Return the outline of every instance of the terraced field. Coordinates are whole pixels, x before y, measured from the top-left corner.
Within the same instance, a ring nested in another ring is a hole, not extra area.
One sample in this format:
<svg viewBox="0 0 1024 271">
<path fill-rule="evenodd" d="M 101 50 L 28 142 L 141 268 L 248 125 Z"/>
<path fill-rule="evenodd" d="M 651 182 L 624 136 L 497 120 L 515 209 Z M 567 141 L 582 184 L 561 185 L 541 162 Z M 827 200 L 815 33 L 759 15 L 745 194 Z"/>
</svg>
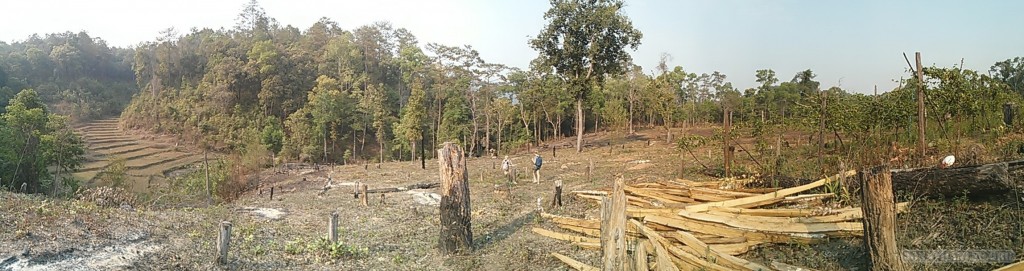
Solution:
<svg viewBox="0 0 1024 271">
<path fill-rule="evenodd" d="M 124 161 L 125 171 L 127 179 L 125 183 L 126 188 L 139 193 L 145 193 L 166 184 L 165 179 L 165 173 L 203 161 L 203 155 L 177 146 L 173 138 L 131 133 L 121 130 L 116 119 L 107 119 L 93 122 L 76 128 L 77 132 L 81 134 L 86 144 L 87 149 L 82 167 L 72 175 L 88 186 L 110 185 L 109 181 L 100 174 L 118 160 Z"/>
</svg>

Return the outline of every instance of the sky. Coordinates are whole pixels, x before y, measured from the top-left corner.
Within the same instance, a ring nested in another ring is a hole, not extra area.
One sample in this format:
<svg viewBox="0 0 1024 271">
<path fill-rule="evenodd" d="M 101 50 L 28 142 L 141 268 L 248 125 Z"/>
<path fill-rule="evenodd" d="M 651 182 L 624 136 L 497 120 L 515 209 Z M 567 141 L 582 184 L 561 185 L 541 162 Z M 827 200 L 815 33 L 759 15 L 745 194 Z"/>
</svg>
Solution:
<svg viewBox="0 0 1024 271">
<path fill-rule="evenodd" d="M 823 87 L 839 86 L 851 92 L 871 93 L 875 85 L 882 92 L 895 88 L 900 78 L 910 78 L 903 52 L 913 61 L 914 52 L 921 52 L 924 66 L 957 67 L 962 60 L 966 68 L 986 72 L 995 62 L 1024 55 L 1024 1 L 889 1 L 733 0 L 713 1 L 665 0 L 627 1 L 623 12 L 643 34 L 642 45 L 631 53 L 635 62 L 651 74 L 664 53 L 670 55 L 669 66 L 679 66 L 691 73 L 723 72 L 738 89 L 754 88 L 755 70 L 773 69 L 781 81 L 788 81 L 799 71 L 812 69 Z M 543 14 L 551 5 L 545 0 L 364 0 L 359 1 L 261 0 L 259 5 L 282 25 L 291 25 L 304 30 L 324 16 L 348 30 L 383 20 L 411 31 L 423 44 L 472 45 L 485 61 L 523 68 L 538 54 L 527 45 L 530 37 L 536 36 L 545 23 Z M 84 31 L 107 42 L 110 46 L 127 47 L 155 40 L 161 30 L 173 27 L 182 34 L 193 28 L 231 28 L 247 0 L 89 0 L 0 0 L 0 40 L 9 43 L 25 39 L 33 34 Z"/>
</svg>

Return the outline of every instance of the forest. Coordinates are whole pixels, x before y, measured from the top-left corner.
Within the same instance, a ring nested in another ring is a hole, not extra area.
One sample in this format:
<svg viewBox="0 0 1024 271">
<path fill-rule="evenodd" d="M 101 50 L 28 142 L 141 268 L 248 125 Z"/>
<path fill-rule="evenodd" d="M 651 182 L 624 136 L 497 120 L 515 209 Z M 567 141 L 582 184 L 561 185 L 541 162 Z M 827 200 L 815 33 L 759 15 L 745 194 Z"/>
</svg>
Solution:
<svg viewBox="0 0 1024 271">
<path fill-rule="evenodd" d="M 609 43 L 620 53 L 590 54 L 590 71 L 573 70 L 573 56 L 553 43 L 557 29 L 545 29 L 529 44 L 540 52 L 527 70 L 484 61 L 470 45 L 420 44 L 413 33 L 383 21 L 347 31 L 325 17 L 305 30 L 270 19 L 255 0 L 246 4 L 233 29 L 193 29 L 183 34 L 172 28 L 162 31 L 159 38 L 130 48 L 111 47 L 84 32 L 52 34 L 10 44 L 0 43 L 0 99 L 5 107 L 4 140 L 4 185 L 13 190 L 20 180 L 50 178 L 46 166 L 73 168 L 78 158 L 68 157 L 69 164 L 52 157 L 51 137 L 74 123 L 120 115 L 124 127 L 176 135 L 201 149 L 270 157 L 265 164 L 298 161 L 339 164 L 372 161 L 412 160 L 447 141 L 458 142 L 473 154 L 500 153 L 586 132 L 619 131 L 631 134 L 639 127 L 665 129 L 665 139 L 687 149 L 713 139 L 692 135 L 672 135 L 670 129 L 722 122 L 725 110 L 730 112 L 737 128 L 730 132 L 757 138 L 758 154 L 767 155 L 775 137 L 789 130 L 819 134 L 829 164 L 836 166 L 840 158 L 874 147 L 913 143 L 916 136 L 910 128 L 915 122 L 917 80 L 909 76 L 897 88 L 870 95 L 837 87 L 823 88 L 811 69 L 787 76 L 768 69 L 755 70 L 757 87 L 738 90 L 720 71 L 702 72 L 667 65 L 672 56 L 664 53 L 659 66 L 646 68 L 634 64 L 625 49 L 639 45 L 642 34 L 621 14 L 609 13 L 609 28 L 621 30 Z M 1004 102 L 1020 104 L 1024 86 L 1024 58 L 1016 57 L 993 64 L 990 71 L 965 70 L 960 67 L 928 67 L 923 70 L 928 116 L 930 142 L 945 150 L 960 146 L 961 140 L 995 138 L 1015 128 L 1002 123 Z M 30 125 L 15 115 L 37 109 L 43 112 Z M 571 9 L 553 8 L 546 17 L 572 17 Z M 74 134 L 58 136 L 79 153 Z M 14 99 L 16 92 L 31 90 Z"/>
</svg>

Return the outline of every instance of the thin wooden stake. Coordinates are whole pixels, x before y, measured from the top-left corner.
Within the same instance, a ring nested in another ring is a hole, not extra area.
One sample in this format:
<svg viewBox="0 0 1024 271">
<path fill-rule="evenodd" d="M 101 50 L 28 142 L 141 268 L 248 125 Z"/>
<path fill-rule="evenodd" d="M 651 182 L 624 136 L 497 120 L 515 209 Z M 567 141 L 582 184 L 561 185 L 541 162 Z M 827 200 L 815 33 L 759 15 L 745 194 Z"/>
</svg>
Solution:
<svg viewBox="0 0 1024 271">
<path fill-rule="evenodd" d="M 222 221 L 218 237 L 217 248 L 218 253 L 217 262 L 220 264 L 224 264 L 228 263 L 228 252 L 230 244 L 230 236 L 231 228 L 232 224 L 227 221 Z"/>
<path fill-rule="evenodd" d="M 555 182 L 555 186 L 554 197 L 552 202 L 552 206 L 555 207 L 561 207 L 562 205 L 562 199 L 561 195 L 562 191 L 562 180 L 556 180 Z"/>
</svg>

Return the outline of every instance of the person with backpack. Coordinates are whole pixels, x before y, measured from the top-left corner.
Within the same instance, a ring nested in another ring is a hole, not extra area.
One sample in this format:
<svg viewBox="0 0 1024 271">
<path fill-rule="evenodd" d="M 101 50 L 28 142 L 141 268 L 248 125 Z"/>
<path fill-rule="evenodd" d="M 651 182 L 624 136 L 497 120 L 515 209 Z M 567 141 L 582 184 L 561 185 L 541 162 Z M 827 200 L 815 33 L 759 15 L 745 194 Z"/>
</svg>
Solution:
<svg viewBox="0 0 1024 271">
<path fill-rule="evenodd" d="M 540 169 L 543 163 L 543 160 L 541 156 L 535 150 L 535 155 L 533 159 L 534 169 L 534 183 L 539 183 L 540 179 L 541 179 L 540 174 Z"/>
</svg>

